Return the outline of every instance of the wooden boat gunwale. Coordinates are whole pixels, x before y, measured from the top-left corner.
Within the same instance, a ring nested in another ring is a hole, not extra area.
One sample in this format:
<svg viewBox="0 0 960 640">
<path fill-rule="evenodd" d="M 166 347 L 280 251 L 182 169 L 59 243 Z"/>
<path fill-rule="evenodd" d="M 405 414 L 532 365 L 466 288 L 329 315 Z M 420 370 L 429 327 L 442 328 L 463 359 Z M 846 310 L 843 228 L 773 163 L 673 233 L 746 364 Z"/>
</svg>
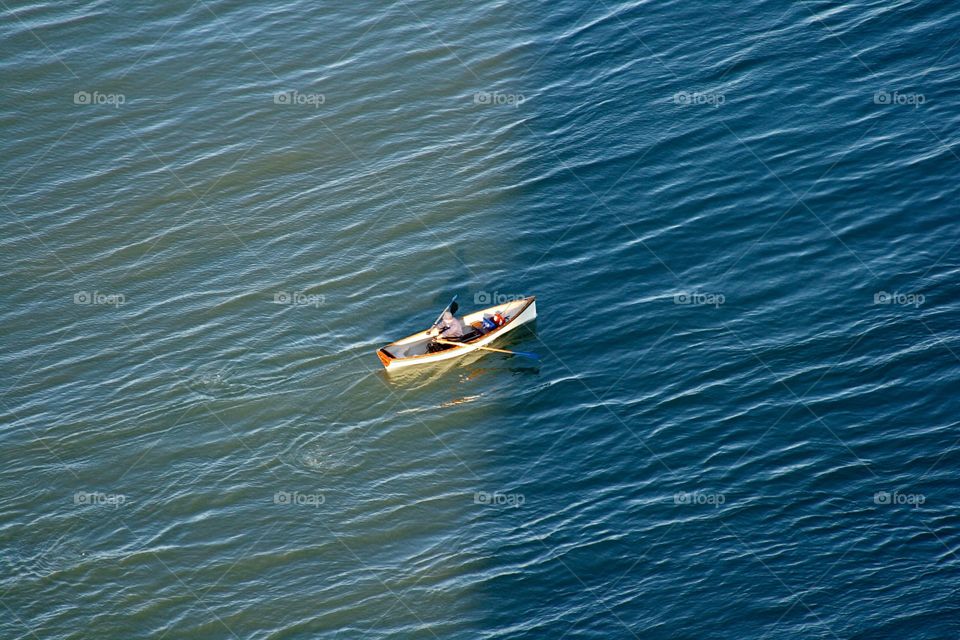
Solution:
<svg viewBox="0 0 960 640">
<path fill-rule="evenodd" d="M 384 367 L 388 369 L 393 365 L 397 365 L 401 362 L 411 365 L 421 360 L 438 361 L 477 351 L 478 347 L 468 348 L 480 342 L 490 343 L 497 339 L 500 335 L 519 326 L 515 322 L 536 302 L 536 296 L 530 296 L 523 299 L 524 303 L 505 324 L 470 340 L 462 343 L 463 347 L 455 347 L 435 353 L 427 353 L 402 357 L 396 357 L 386 349 L 392 346 L 421 340 L 429 329 L 420 331 L 390 343 L 378 349 L 376 353 Z M 485 312 L 504 305 L 496 305 L 467 314 L 467 316 Z M 439 354 L 444 356 L 438 359 Z"/>
</svg>

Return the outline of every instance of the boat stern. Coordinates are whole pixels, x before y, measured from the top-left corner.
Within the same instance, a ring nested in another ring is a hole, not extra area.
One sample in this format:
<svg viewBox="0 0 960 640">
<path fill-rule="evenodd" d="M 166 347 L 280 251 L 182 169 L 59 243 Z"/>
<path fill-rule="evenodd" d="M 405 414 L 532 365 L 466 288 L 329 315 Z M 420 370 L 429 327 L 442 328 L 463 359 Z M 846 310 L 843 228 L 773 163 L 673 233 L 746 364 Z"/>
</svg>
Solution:
<svg viewBox="0 0 960 640">
<path fill-rule="evenodd" d="M 394 359 L 384 348 L 379 348 L 376 353 L 380 361 L 385 368 L 389 369 L 390 366 Z"/>
</svg>

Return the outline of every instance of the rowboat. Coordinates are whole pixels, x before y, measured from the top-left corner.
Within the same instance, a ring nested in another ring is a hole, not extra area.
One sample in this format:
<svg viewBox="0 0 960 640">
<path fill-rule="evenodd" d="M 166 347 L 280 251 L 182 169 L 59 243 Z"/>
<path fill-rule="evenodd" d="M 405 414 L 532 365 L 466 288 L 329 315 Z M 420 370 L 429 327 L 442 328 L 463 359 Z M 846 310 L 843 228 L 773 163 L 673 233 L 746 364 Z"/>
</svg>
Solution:
<svg viewBox="0 0 960 640">
<path fill-rule="evenodd" d="M 433 363 L 459 357 L 481 349 L 514 329 L 534 320 L 536 316 L 536 296 L 532 296 L 490 307 L 465 315 L 462 319 L 467 328 L 474 328 L 478 335 L 470 337 L 454 346 L 448 344 L 446 349 L 432 353 L 428 353 L 428 346 L 432 339 L 427 329 L 391 343 L 379 349 L 376 353 L 384 367 L 389 371 L 411 366 Z M 499 312 L 506 321 L 502 325 L 484 333 L 480 330 L 485 316 L 491 316 Z"/>
</svg>

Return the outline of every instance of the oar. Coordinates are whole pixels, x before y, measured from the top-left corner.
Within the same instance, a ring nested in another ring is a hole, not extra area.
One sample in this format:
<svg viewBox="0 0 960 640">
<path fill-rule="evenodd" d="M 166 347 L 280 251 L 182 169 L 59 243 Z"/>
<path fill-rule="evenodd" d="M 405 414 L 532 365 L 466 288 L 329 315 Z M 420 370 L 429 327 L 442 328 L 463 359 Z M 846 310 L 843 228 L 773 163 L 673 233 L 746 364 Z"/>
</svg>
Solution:
<svg viewBox="0 0 960 640">
<path fill-rule="evenodd" d="M 540 360 L 540 356 L 535 353 L 520 351 L 512 351 L 484 346 L 475 346 L 457 342 L 450 341 L 439 338 L 435 338 L 434 341 L 440 344 L 443 344 L 460 347 L 473 346 L 472 348 L 526 357 L 536 360 Z"/>
<path fill-rule="evenodd" d="M 441 320 L 444 314 L 456 300 L 459 294 L 455 294 L 448 305 L 446 306 L 431 326 L 431 328 L 435 327 Z"/>
</svg>

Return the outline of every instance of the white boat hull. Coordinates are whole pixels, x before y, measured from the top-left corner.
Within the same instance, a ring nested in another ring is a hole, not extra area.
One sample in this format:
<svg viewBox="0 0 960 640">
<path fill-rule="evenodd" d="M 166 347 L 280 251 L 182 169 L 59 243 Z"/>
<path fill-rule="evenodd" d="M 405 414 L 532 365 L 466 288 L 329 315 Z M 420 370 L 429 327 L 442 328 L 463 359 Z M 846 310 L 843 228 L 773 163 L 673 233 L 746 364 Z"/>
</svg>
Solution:
<svg viewBox="0 0 960 640">
<path fill-rule="evenodd" d="M 460 357 L 478 351 L 479 347 L 486 346 L 518 327 L 533 321 L 537 315 L 535 295 L 527 298 L 488 308 L 463 316 L 464 323 L 468 325 L 481 320 L 485 314 L 492 314 L 499 311 L 509 318 L 507 323 L 463 345 L 433 353 L 426 353 L 426 346 L 431 339 L 426 330 L 422 331 L 390 344 L 376 351 L 380 361 L 388 371 L 407 367 L 433 363 Z"/>
</svg>

